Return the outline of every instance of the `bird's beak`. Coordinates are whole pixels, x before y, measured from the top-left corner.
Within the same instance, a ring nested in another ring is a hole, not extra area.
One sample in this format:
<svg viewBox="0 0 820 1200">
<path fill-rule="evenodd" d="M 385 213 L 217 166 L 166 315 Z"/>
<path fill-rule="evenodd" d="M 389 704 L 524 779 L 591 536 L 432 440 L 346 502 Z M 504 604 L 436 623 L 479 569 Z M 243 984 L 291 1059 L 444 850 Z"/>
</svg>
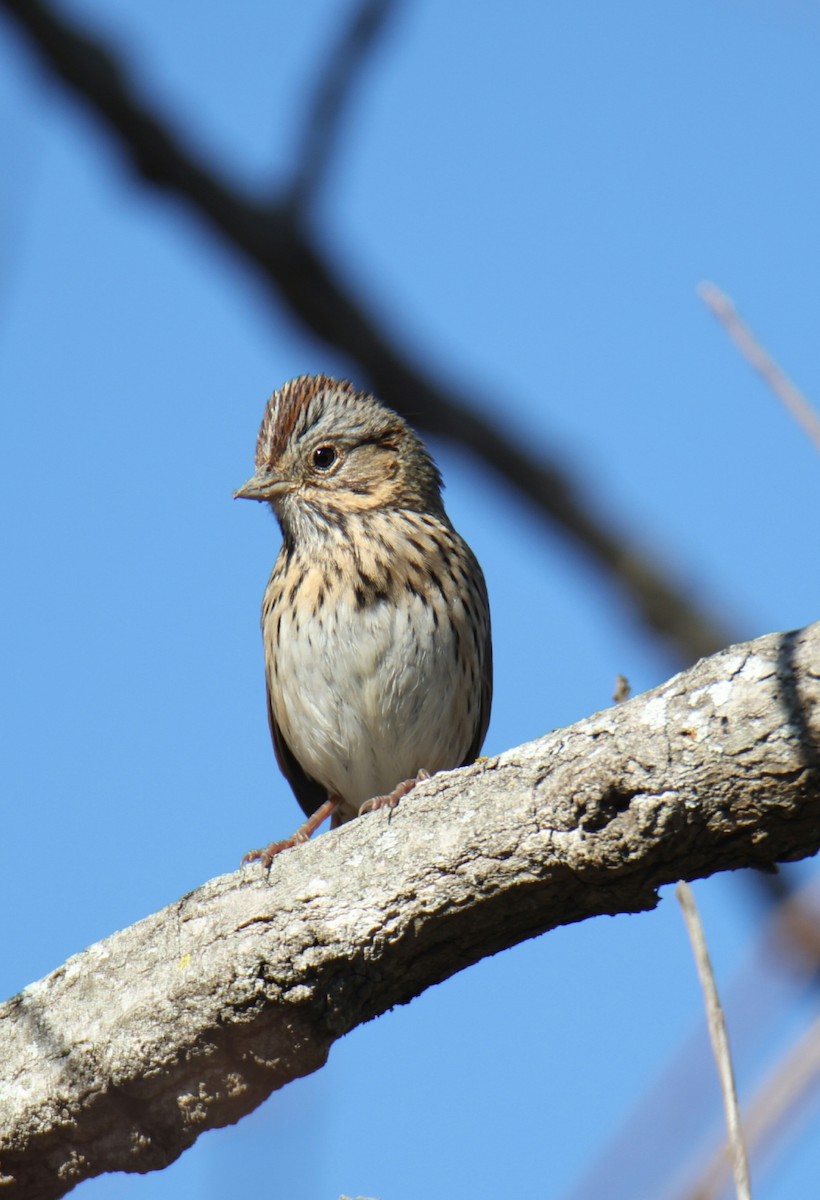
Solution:
<svg viewBox="0 0 820 1200">
<path fill-rule="evenodd" d="M 274 501 L 291 490 L 292 484 L 279 476 L 261 470 L 254 475 L 234 493 L 234 498 L 242 498 L 260 501 Z"/>
</svg>

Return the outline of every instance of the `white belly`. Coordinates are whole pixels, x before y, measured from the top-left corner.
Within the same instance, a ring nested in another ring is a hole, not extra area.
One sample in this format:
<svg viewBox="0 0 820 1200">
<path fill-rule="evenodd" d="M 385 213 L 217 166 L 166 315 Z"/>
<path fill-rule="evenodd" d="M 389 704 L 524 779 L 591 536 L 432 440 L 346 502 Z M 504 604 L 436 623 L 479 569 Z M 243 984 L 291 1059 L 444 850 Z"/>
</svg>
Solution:
<svg viewBox="0 0 820 1200">
<path fill-rule="evenodd" d="M 274 716 L 289 746 L 308 775 L 344 799 L 347 816 L 368 798 L 390 792 L 395 785 L 425 769 L 431 773 L 461 765 L 468 752 L 474 734 L 462 691 L 469 684 L 449 617 L 435 621 L 432 612 L 418 597 L 408 597 L 402 608 L 381 601 L 361 609 L 342 603 L 316 620 L 297 625 L 292 609 L 282 614 L 275 673 L 269 680 Z"/>
</svg>

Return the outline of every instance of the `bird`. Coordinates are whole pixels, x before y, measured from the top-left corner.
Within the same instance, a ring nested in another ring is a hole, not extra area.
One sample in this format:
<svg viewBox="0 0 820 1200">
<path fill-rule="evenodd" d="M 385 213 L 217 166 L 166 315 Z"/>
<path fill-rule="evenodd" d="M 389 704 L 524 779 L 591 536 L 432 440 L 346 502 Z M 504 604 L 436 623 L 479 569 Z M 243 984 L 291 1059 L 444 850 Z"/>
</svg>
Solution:
<svg viewBox="0 0 820 1200">
<path fill-rule="evenodd" d="M 270 504 L 280 526 L 282 543 L 264 595 L 261 618 L 270 731 L 277 762 L 307 818 L 292 837 L 246 854 L 243 863 L 259 860 L 268 868 L 275 855 L 306 841 L 329 816 L 334 828 L 365 812 L 399 802 L 422 778 L 475 762 L 486 736 L 492 701 L 492 647 L 488 593 L 480 564 L 447 516 L 442 499 L 443 478 L 424 442 L 402 416 L 349 381 L 306 374 L 282 385 L 268 400 L 256 445 L 255 474 L 233 495 Z"/>
</svg>

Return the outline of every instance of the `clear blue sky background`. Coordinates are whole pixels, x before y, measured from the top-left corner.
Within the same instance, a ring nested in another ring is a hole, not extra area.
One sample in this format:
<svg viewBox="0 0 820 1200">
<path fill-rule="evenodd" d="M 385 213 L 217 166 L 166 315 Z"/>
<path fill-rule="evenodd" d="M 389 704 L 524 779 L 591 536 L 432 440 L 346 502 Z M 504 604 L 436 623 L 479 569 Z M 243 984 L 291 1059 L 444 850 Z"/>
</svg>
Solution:
<svg viewBox="0 0 820 1200">
<path fill-rule="evenodd" d="M 743 637 L 800 626 L 818 617 L 818 456 L 741 360 L 694 293 L 705 277 L 723 286 L 801 387 L 820 398 L 820 9 L 804 0 L 498 4 L 426 1 L 402 6 L 359 88 L 319 215 L 331 256 L 423 365 L 464 384 L 536 449 L 562 454 L 603 510 L 628 527 Z M 178 206 L 138 188 L 93 122 L 44 77 L 14 32 L 0 21 L 0 487 L 2 491 L 3 837 L 0 843 L 0 993 L 10 995 L 79 950 L 237 865 L 246 849 L 292 831 L 299 810 L 275 767 L 266 726 L 258 608 L 279 539 L 269 513 L 230 499 L 250 471 L 258 423 L 269 391 L 296 373 L 350 371 L 268 305 L 259 286 Z M 701 1000 L 675 899 L 666 892 L 656 913 L 565 928 L 483 963 L 343 1039 L 325 1070 L 282 1091 L 236 1128 L 209 1134 L 164 1174 L 107 1177 L 80 1186 L 82 1200 L 205 1200 L 247 1192 L 296 1200 L 361 1194 L 391 1200 L 504 1196 L 567 1197 L 700 1020 Z M 640 691 L 667 678 L 674 666 L 588 563 L 452 447 L 437 445 L 451 515 L 483 561 L 493 605 L 498 683 L 487 752 L 494 753 L 607 706 L 619 671 Z M 112 38 L 144 88 L 203 151 L 252 190 L 269 191 L 288 176 L 306 96 L 348 6 L 331 0 L 206 6 L 191 0 L 65 0 L 61 6 Z M 730 998 L 743 1092 L 812 1012 L 770 962 L 747 965 L 764 914 L 747 880 L 725 876 L 697 886 L 721 983 Z M 619 1159 L 577 1197 L 657 1198 L 721 1125 L 711 1062 L 690 1053 L 622 1143 Z M 757 1178 L 757 1200 L 803 1200 L 817 1191 L 820 1110 L 814 1100 L 796 1136 Z M 701 1119 L 691 1137 L 683 1114 Z"/>
</svg>

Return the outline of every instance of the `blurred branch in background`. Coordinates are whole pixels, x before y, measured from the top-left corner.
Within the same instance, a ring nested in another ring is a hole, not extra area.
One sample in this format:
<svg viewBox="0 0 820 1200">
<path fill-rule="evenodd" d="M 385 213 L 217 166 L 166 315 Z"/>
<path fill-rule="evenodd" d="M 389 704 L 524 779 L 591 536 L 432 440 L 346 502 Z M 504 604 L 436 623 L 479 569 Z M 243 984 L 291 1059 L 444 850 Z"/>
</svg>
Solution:
<svg viewBox="0 0 820 1200">
<path fill-rule="evenodd" d="M 768 990 L 774 1001 L 767 1016 L 769 1026 L 792 1018 L 791 1010 L 806 997 L 807 990 L 815 994 L 820 973 L 820 912 L 816 883 L 787 899 L 765 928 L 750 965 L 732 985 L 738 1011 L 752 1007 L 760 1014 L 760 993 Z M 795 1134 L 820 1091 L 820 1021 L 814 1016 L 806 1027 L 798 1028 L 781 1054 L 756 1086 L 745 1107 L 744 1130 L 749 1154 L 761 1169 Z M 716 1147 L 696 1173 L 697 1182 L 682 1191 L 675 1200 L 719 1200 L 727 1185 L 728 1164 L 722 1147 Z M 762 1020 L 756 1020 L 752 1032 L 759 1041 L 763 1034 Z M 798 947 L 806 955 L 800 964 L 793 955 Z M 791 952 L 784 956 L 784 945 Z"/>
<path fill-rule="evenodd" d="M 759 1160 L 771 1152 L 775 1143 L 797 1128 L 807 1114 L 812 1097 L 816 1099 L 820 1086 L 820 1018 L 818 1018 L 795 1041 L 763 1081 L 747 1107 L 744 1128 L 749 1149 Z M 712 1156 L 696 1185 L 686 1192 L 682 1200 L 719 1200 L 726 1187 L 729 1166 L 722 1145 Z"/>
<path fill-rule="evenodd" d="M 351 92 L 366 51 L 372 49 L 390 6 L 370 0 L 358 9 L 320 76 L 315 101 L 307 106 L 309 119 L 302 149 L 308 159 L 295 167 L 291 187 L 271 203 L 252 198 L 200 159 L 135 90 L 126 71 L 111 50 L 38 0 L 0 0 L 0 6 L 26 35 L 45 65 L 94 112 L 145 184 L 168 191 L 195 213 L 262 278 L 272 295 L 304 331 L 349 361 L 356 374 L 365 377 L 376 393 L 428 433 L 452 441 L 473 453 L 490 471 L 523 496 L 601 569 L 653 634 L 662 638 L 679 663 L 687 663 L 737 640 L 739 635 L 698 604 L 635 540 L 614 525 L 607 515 L 614 507 L 603 497 L 590 501 L 563 464 L 535 455 L 509 433 L 505 422 L 485 418 L 466 399 L 476 388 L 452 389 L 438 383 L 414 363 L 348 283 L 340 277 L 292 201 L 313 199 L 323 176 L 339 126 L 338 115 Z M 515 411 L 515 402 L 503 396 L 495 407 L 503 416 Z M 353 46 L 355 51 L 346 66 L 338 62 Z"/>
<path fill-rule="evenodd" d="M 788 1147 L 820 1093 L 820 1030 L 814 1012 L 820 965 L 820 896 L 815 882 L 789 897 L 765 922 L 745 964 L 723 992 L 737 1071 L 750 1082 L 745 1088 L 751 1097 L 743 1106 L 747 1147 L 756 1177 L 762 1177 L 778 1151 Z M 681 1043 L 609 1144 L 603 1148 L 566 1200 L 634 1200 L 635 1196 L 664 1197 L 668 1200 L 715 1200 L 725 1194 L 730 1175 L 705 1027 L 702 1023 Z M 766 1051 L 789 1030 L 779 1049 Z"/>
<path fill-rule="evenodd" d="M 330 55 L 324 71 L 320 73 L 312 102 L 308 107 L 301 147 L 297 153 L 293 177 L 288 190 L 288 203 L 297 217 L 305 214 L 317 199 L 328 173 L 333 154 L 339 143 L 340 131 L 349 102 L 359 80 L 368 55 L 376 45 L 395 7 L 395 0 L 364 0 L 354 12 L 349 26 L 343 30 L 339 43 Z"/>
</svg>

